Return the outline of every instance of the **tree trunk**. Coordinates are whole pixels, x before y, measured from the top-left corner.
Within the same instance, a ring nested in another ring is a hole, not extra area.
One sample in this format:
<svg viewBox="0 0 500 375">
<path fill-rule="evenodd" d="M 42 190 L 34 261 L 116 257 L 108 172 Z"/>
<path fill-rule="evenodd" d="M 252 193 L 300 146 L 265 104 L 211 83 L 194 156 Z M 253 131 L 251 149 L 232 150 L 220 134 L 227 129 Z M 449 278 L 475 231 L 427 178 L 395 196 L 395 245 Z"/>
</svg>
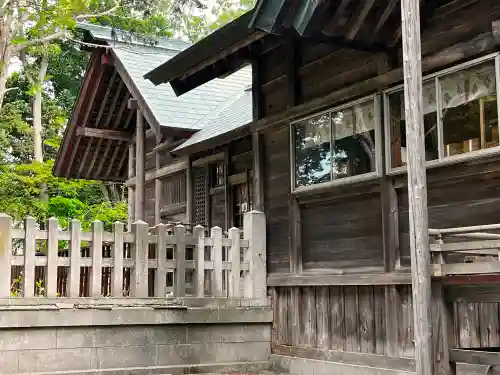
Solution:
<svg viewBox="0 0 500 375">
<path fill-rule="evenodd" d="M 14 19 L 11 11 L 5 8 L 0 16 L 0 110 L 1 110 L 6 92 L 7 89 L 6 86 L 8 75 L 9 65 L 11 61 L 13 53 L 12 46 L 10 42 L 12 35 L 12 24 Z"/>
</svg>

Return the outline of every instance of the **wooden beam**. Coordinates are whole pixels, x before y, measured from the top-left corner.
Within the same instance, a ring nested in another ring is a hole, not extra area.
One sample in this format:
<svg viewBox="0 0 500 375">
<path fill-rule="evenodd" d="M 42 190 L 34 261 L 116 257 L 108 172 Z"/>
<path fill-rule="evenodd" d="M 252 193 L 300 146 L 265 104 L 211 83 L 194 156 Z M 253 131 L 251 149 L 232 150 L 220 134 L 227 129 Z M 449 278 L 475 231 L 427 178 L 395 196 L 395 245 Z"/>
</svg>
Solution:
<svg viewBox="0 0 500 375">
<path fill-rule="evenodd" d="M 374 40 L 379 32 L 386 23 L 388 19 L 394 10 L 399 1 L 400 0 L 390 0 L 386 8 L 383 13 L 380 17 L 371 35 L 372 41 Z"/>
<path fill-rule="evenodd" d="M 346 34 L 346 38 L 349 40 L 354 40 L 364 22 L 376 0 L 364 0 L 359 4 L 362 4 L 360 9 L 358 9 L 356 19 Z"/>
<path fill-rule="evenodd" d="M 263 106 L 262 94 L 261 81 L 262 81 L 261 77 L 262 73 L 261 62 L 261 58 L 257 58 L 252 61 L 252 92 L 253 114 L 253 120 L 257 120 L 263 117 L 264 113 Z"/>
<path fill-rule="evenodd" d="M 395 50 L 393 48 L 380 43 L 368 43 L 360 40 L 348 39 L 342 36 L 328 35 L 323 33 L 319 33 L 309 38 L 310 41 L 317 43 L 329 44 L 345 48 L 362 51 L 369 52 L 382 52 L 391 53 Z"/>
<path fill-rule="evenodd" d="M 325 28 L 325 32 L 329 35 L 331 35 L 336 34 L 335 33 L 337 26 L 347 7 L 352 1 L 353 0 L 341 0 L 341 1 L 328 25 Z"/>
<path fill-rule="evenodd" d="M 298 68 L 300 64 L 299 58 L 295 44 L 300 42 L 290 38 L 285 42 L 287 56 L 286 60 L 287 72 L 286 70 L 287 82 L 288 98 L 287 102 L 287 106 L 290 107 L 296 106 L 300 102 L 299 95 L 300 91 L 299 87 L 300 83 L 300 79 L 298 79 Z"/>
<path fill-rule="evenodd" d="M 145 191 L 144 187 L 145 183 L 145 144 L 144 139 L 145 129 L 144 118 L 140 110 L 137 110 L 136 144 L 136 170 L 135 209 L 135 219 L 144 221 L 144 214 L 145 216 L 144 207 Z"/>
<path fill-rule="evenodd" d="M 401 5 L 404 83 L 406 138 L 408 161 L 407 166 L 408 176 L 409 223 L 412 275 L 414 327 L 416 375 L 427 375 L 433 373 L 433 354 L 430 317 L 431 305 L 430 251 L 429 246 L 427 196 L 423 114 L 422 69 L 420 23 L 420 9 L 419 2 L 415 0 L 402 0 Z"/>
<path fill-rule="evenodd" d="M 192 165 L 193 167 L 197 167 L 208 164 L 218 162 L 220 162 L 224 160 L 224 152 L 218 152 L 220 153 L 210 155 L 202 158 L 197 159 L 192 161 Z"/>
<path fill-rule="evenodd" d="M 145 174 L 145 182 L 153 180 L 156 178 L 161 178 L 183 170 L 187 169 L 188 163 L 187 158 L 180 158 L 174 162 L 168 165 L 157 170 L 149 171 Z M 124 183 L 128 186 L 136 186 L 136 177 L 128 180 Z"/>
<path fill-rule="evenodd" d="M 274 287 L 292 287 L 315 286 L 333 286 L 350 285 L 354 286 L 363 285 L 407 285 L 411 284 L 411 274 L 402 272 L 386 273 L 377 273 L 373 272 L 360 272 L 349 274 L 308 274 L 296 275 L 292 273 L 269 274 L 267 278 L 267 285 Z"/>
<path fill-rule="evenodd" d="M 162 184 L 162 180 L 156 177 L 154 182 L 155 186 L 154 205 L 154 209 L 155 225 L 162 223 L 161 222 L 161 204 Z M 155 157 L 155 170 L 160 169 L 161 163 L 161 155 L 159 151 L 155 151 L 154 155 Z M 158 137 L 155 145 L 159 145 L 161 138 Z"/>
<path fill-rule="evenodd" d="M 132 225 L 135 221 L 135 193 L 134 188 L 129 186 L 128 189 L 128 227 L 127 229 L 130 233 Z M 130 144 L 128 148 L 128 177 L 129 179 L 133 177 L 135 173 L 134 165 L 135 149 L 135 144 Z"/>
<path fill-rule="evenodd" d="M 124 162 L 128 154 L 124 152 L 118 164 L 118 168 L 115 164 L 115 161 L 118 155 L 118 153 L 121 147 L 123 142 L 121 141 L 116 141 L 116 142 L 116 146 L 109 163 L 108 168 L 105 175 L 105 179 L 110 177 L 112 171 L 114 171 L 114 176 L 118 176 L 120 172 Z M 126 122 L 127 126 L 127 128 L 130 123 L 131 120 L 134 113 L 134 111 L 130 111 Z M 115 141 L 109 141 L 111 142 L 115 142 Z"/>
<path fill-rule="evenodd" d="M 88 128 L 77 128 L 77 136 L 106 139 L 122 141 L 127 142 L 132 142 L 132 134 L 130 133 L 119 131 L 106 129 Z"/>
</svg>

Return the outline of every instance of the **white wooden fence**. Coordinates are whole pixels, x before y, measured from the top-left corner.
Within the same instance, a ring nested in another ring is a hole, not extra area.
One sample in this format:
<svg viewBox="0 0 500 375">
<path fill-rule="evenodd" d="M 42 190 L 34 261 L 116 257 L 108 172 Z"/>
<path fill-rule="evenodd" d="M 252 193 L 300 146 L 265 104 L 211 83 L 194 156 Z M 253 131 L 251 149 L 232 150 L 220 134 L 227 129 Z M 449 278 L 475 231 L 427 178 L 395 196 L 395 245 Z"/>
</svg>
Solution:
<svg viewBox="0 0 500 375">
<path fill-rule="evenodd" d="M 266 230 L 264 213 L 253 211 L 245 214 L 243 231 L 232 227 L 225 236 L 219 227 L 212 228 L 209 236 L 205 236 L 204 228 L 196 225 L 191 232 L 181 225 L 171 227 L 161 224 L 150 230 L 145 222 L 134 222 L 130 233 L 124 231 L 124 223 L 115 223 L 111 232 L 104 231 L 102 222 L 94 222 L 90 232 L 83 232 L 79 220 L 73 220 L 68 231 L 60 230 L 57 218 L 48 219 L 45 230 L 39 229 L 35 219 L 27 217 L 22 229 L 13 228 L 13 220 L 8 216 L 0 214 L 0 298 L 45 296 L 50 297 L 133 297 L 137 298 L 170 296 L 175 297 L 193 296 L 197 297 L 266 298 Z"/>
</svg>

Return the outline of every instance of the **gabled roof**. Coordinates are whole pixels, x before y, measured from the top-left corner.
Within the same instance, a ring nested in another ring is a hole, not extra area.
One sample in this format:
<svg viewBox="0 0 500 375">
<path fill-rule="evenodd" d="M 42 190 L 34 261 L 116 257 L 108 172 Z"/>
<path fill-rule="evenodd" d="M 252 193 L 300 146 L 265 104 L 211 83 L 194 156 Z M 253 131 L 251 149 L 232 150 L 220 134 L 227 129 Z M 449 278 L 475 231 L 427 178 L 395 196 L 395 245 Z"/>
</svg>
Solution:
<svg viewBox="0 0 500 375">
<path fill-rule="evenodd" d="M 226 134 L 231 134 L 237 131 L 241 135 L 245 130 L 248 131 L 248 127 L 251 122 L 253 117 L 252 96 L 252 89 L 249 87 L 244 90 L 231 101 L 228 102 L 226 106 L 219 111 L 208 117 L 206 119 L 203 129 L 194 134 L 185 142 L 172 151 L 175 154 L 183 154 L 188 153 L 194 150 L 195 146 L 202 147 L 209 141 L 213 141 L 216 138 Z"/>
<path fill-rule="evenodd" d="M 217 79 L 199 87 L 181 98 L 176 96 L 170 85 L 156 86 L 148 80 L 144 78 L 144 74 L 169 60 L 191 45 L 182 41 L 163 38 L 154 38 L 155 44 L 150 44 L 146 41 L 134 38 L 127 34 L 117 32 L 113 33 L 111 28 L 86 24 L 79 26 L 88 32 L 94 40 L 107 43 L 118 61 L 123 67 L 131 80 L 125 84 L 134 86 L 138 93 L 142 98 L 149 109 L 154 119 L 147 119 L 150 123 L 154 121 L 160 126 L 189 130 L 198 130 L 203 128 L 203 123 L 208 115 L 218 111 L 219 107 L 251 83 L 251 68 L 245 68 L 223 79 Z M 128 88 L 133 93 L 134 89 Z"/>
</svg>

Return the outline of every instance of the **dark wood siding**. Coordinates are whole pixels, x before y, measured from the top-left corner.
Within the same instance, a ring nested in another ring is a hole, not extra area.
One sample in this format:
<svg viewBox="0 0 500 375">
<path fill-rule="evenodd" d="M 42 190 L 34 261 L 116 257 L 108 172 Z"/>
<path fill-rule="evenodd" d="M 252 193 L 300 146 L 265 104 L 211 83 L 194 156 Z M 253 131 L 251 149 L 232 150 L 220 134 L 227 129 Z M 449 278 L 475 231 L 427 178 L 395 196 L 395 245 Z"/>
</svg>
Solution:
<svg viewBox="0 0 500 375">
<path fill-rule="evenodd" d="M 380 194 L 375 194 L 358 196 L 342 200 L 318 202 L 301 206 L 302 227 L 303 265 L 304 270 L 311 269 L 332 269 L 371 266 L 383 266 L 383 253 Z"/>
</svg>

